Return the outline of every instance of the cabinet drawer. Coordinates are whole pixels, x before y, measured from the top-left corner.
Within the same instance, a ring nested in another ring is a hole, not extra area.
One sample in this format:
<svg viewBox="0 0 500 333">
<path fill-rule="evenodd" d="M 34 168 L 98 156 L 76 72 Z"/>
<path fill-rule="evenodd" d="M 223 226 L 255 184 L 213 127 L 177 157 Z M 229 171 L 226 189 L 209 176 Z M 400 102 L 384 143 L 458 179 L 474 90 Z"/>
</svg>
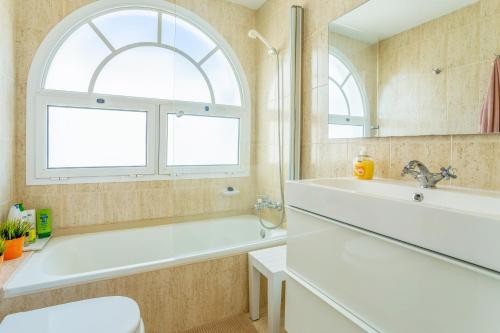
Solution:
<svg viewBox="0 0 500 333">
<path fill-rule="evenodd" d="M 500 333 L 500 279 L 499 274 L 381 236 L 297 209 L 287 207 L 288 227 L 287 269 L 317 288 L 334 301 L 344 307 L 378 331 L 390 333 L 404 333 L 483 332 Z"/>
<path fill-rule="evenodd" d="M 323 333 L 330 333 L 334 332 L 345 333 L 358 333 L 375 332 L 372 330 L 365 330 L 349 318 L 350 316 L 345 314 L 345 310 L 337 311 L 338 307 L 333 307 L 331 301 L 326 301 L 316 294 L 314 294 L 306 284 L 300 282 L 300 279 L 293 278 L 289 276 L 286 283 L 286 306 L 285 327 L 288 333 L 302 333 L 306 332 Z"/>
</svg>

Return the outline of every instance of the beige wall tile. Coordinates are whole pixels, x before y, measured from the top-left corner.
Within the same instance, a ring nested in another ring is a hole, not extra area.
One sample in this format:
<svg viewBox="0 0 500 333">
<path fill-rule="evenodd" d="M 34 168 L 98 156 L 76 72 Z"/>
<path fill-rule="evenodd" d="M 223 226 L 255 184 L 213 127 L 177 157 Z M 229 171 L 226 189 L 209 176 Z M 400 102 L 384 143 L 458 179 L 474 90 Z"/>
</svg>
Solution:
<svg viewBox="0 0 500 333">
<path fill-rule="evenodd" d="M 477 21 L 480 19 L 481 1 L 474 4 L 470 5 L 459 10 L 446 15 L 443 19 L 448 25 L 448 29 L 455 29 Z"/>
<path fill-rule="evenodd" d="M 451 163 L 457 170 L 458 178 L 452 182 L 454 185 L 496 190 L 500 189 L 500 178 L 497 174 L 500 163 L 500 141 L 498 135 L 487 135 L 483 136 L 473 135 L 454 137 L 453 139 Z"/>
<path fill-rule="evenodd" d="M 350 174 L 349 167 L 350 164 L 348 160 L 348 143 L 328 143 L 326 144 L 320 144 L 318 148 L 318 159 L 319 157 L 318 166 L 318 177 L 344 177 Z"/>
<path fill-rule="evenodd" d="M 500 26 L 499 22 L 500 18 L 500 13 L 496 13 L 496 14 L 484 17 L 483 18 L 480 23 L 480 52 L 481 60 L 486 61 L 492 61 L 494 58 L 494 54 L 500 54 Z"/>
<path fill-rule="evenodd" d="M 457 105 L 468 105 L 477 103 L 479 91 L 478 87 L 479 77 L 479 64 L 475 64 L 467 65 L 449 69 L 447 79 L 447 89 L 448 103 L 449 107 L 453 107 Z M 465 76 L 468 79 L 464 79 Z"/>
<path fill-rule="evenodd" d="M 495 47 L 499 45 L 498 34 L 493 33 L 500 28 L 500 21 L 496 15 L 481 16 L 484 7 L 491 7 L 491 3 L 483 0 L 445 16 L 435 19 L 409 31 L 404 32 L 379 43 L 379 111 L 381 129 L 379 134 L 386 136 L 414 134 L 418 135 L 453 134 L 472 133 L 477 132 L 478 127 L 468 122 L 472 120 L 477 124 L 476 114 L 480 111 L 475 109 L 482 100 L 486 89 Z M 439 68 L 443 71 L 438 76 L 432 73 L 433 68 Z M 415 96 L 407 92 L 416 91 Z"/>
<path fill-rule="evenodd" d="M 15 0 L 5 0 L 0 2 L 0 29 L 1 33 L 0 44 L 0 221 L 6 217 L 9 207 L 15 199 L 15 184 L 14 180 L 16 143 L 15 140 L 15 73 L 16 71 L 14 63 L 15 55 Z"/>
<path fill-rule="evenodd" d="M 476 104 L 466 105 L 458 105 L 448 109 L 448 133 L 453 134 L 459 134 L 478 133 L 480 129 L 480 115 L 483 104 L 477 103 Z"/>
<path fill-rule="evenodd" d="M 500 14 L 500 3 L 496 0 L 482 0 L 481 3 L 481 7 L 480 14 L 482 17 L 487 16 L 497 15 Z"/>
<path fill-rule="evenodd" d="M 479 22 L 471 19 L 471 23 L 459 26 L 459 27 L 448 30 L 448 45 L 447 54 L 449 67 L 453 67 L 465 65 L 477 62 L 479 55 L 480 49 L 479 26 Z"/>
</svg>

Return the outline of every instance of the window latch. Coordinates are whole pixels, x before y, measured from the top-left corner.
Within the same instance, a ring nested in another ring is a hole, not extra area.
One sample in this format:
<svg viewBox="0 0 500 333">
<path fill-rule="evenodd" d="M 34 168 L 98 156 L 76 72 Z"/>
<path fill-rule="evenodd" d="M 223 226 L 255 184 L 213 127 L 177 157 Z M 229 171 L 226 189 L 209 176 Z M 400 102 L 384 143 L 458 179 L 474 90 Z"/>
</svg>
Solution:
<svg viewBox="0 0 500 333">
<path fill-rule="evenodd" d="M 50 180 L 57 181 L 63 181 L 68 180 L 68 177 L 53 177 L 49 179 L 52 179 Z"/>
<path fill-rule="evenodd" d="M 142 177 L 145 175 L 141 174 L 130 174 L 129 177 L 136 178 Z"/>
</svg>

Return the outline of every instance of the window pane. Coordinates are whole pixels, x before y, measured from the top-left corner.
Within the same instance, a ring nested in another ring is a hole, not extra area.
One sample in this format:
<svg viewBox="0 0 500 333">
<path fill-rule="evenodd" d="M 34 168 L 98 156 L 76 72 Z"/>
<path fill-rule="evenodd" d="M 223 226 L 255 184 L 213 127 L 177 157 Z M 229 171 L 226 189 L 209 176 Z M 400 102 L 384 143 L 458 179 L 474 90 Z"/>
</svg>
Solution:
<svg viewBox="0 0 500 333">
<path fill-rule="evenodd" d="M 364 126 L 348 125 L 344 125 L 330 124 L 329 127 L 329 138 L 350 138 L 363 137 L 364 135 Z"/>
<path fill-rule="evenodd" d="M 198 102 L 210 103 L 212 102 L 208 84 L 198 68 L 193 65 L 190 61 L 183 56 L 175 52 L 174 61 L 174 71 L 173 69 L 175 79 L 174 90 L 174 99 L 176 100 Z"/>
<path fill-rule="evenodd" d="M 117 49 L 130 44 L 141 42 L 157 42 L 158 36 L 158 13 L 153 11 L 145 10 L 122 10 L 101 16 L 93 20 L 93 22 L 115 48 Z"/>
<path fill-rule="evenodd" d="M 50 89 L 84 92 L 88 91 L 90 80 L 100 62 L 112 52 L 108 48 L 89 25 L 85 24 L 74 32 L 62 45 L 59 49 L 51 63 L 45 82 L 45 88 Z"/>
<path fill-rule="evenodd" d="M 214 92 L 215 102 L 218 104 L 241 106 L 241 99 L 239 86 L 232 67 L 227 59 L 221 50 L 219 50 L 211 56 L 202 66 L 203 69 L 206 73 L 212 85 Z"/>
<path fill-rule="evenodd" d="M 147 144 L 147 113 L 143 111 L 125 111 L 48 106 L 48 168 L 104 167 L 146 166 Z"/>
<path fill-rule="evenodd" d="M 239 119 L 231 118 L 200 116 L 185 115 L 180 117 L 174 114 L 168 114 L 167 139 L 167 166 L 175 166 L 236 165 L 239 163 Z"/>
<path fill-rule="evenodd" d="M 339 85 L 343 83 L 343 82 L 350 73 L 349 69 L 336 57 L 330 54 L 329 59 L 329 67 L 330 77 L 332 77 Z"/>
<path fill-rule="evenodd" d="M 205 80 L 197 68 L 186 59 L 170 50 L 159 47 L 148 46 L 133 48 L 122 53 L 113 58 L 104 68 L 97 79 L 94 91 L 98 93 L 105 94 L 164 99 L 175 99 L 200 102 L 211 102 L 210 93 Z"/>
<path fill-rule="evenodd" d="M 214 49 L 216 45 L 206 34 L 191 24 L 177 17 L 175 20 L 175 47 L 186 53 L 197 62 L 207 55 L 210 51 Z M 161 40 L 165 43 L 169 42 L 163 35 Z M 168 22 L 174 22 L 171 18 Z M 169 34 L 167 34 L 166 38 L 168 38 Z"/>
<path fill-rule="evenodd" d="M 349 102 L 350 110 L 350 114 L 353 116 L 364 116 L 364 108 L 361 93 L 359 88 L 353 76 L 351 76 L 343 87 L 344 92 L 346 95 Z"/>
<path fill-rule="evenodd" d="M 175 40 L 176 28 L 175 30 L 176 19 L 173 15 L 163 14 L 162 15 L 162 31 L 161 42 L 169 46 L 175 46 Z"/>
<path fill-rule="evenodd" d="M 344 96 L 338 86 L 331 80 L 329 82 L 329 101 L 330 99 L 329 108 L 329 113 L 331 114 L 344 115 L 348 115 L 348 105 L 346 100 Z"/>
</svg>

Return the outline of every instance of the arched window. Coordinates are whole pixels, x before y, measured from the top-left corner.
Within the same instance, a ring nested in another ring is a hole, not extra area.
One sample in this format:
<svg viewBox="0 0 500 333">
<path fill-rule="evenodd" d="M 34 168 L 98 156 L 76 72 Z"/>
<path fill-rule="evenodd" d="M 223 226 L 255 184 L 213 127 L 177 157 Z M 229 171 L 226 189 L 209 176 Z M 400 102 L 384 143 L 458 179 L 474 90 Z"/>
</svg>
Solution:
<svg viewBox="0 0 500 333">
<path fill-rule="evenodd" d="M 362 137 L 369 133 L 370 129 L 369 122 L 369 117 L 361 83 L 354 67 L 349 61 L 338 52 L 333 51 L 329 55 L 329 138 L 343 138 Z"/>
<path fill-rule="evenodd" d="M 249 127 L 249 91 L 243 71 L 235 55 L 221 36 L 202 20 L 186 10 L 163 1 L 149 0 L 136 5 L 130 4 L 109 7 L 110 1 L 93 3 L 68 16 L 48 35 L 35 56 L 30 72 L 27 101 L 28 182 L 33 183 L 76 182 L 184 177 L 206 177 L 248 174 L 250 136 Z"/>
</svg>

